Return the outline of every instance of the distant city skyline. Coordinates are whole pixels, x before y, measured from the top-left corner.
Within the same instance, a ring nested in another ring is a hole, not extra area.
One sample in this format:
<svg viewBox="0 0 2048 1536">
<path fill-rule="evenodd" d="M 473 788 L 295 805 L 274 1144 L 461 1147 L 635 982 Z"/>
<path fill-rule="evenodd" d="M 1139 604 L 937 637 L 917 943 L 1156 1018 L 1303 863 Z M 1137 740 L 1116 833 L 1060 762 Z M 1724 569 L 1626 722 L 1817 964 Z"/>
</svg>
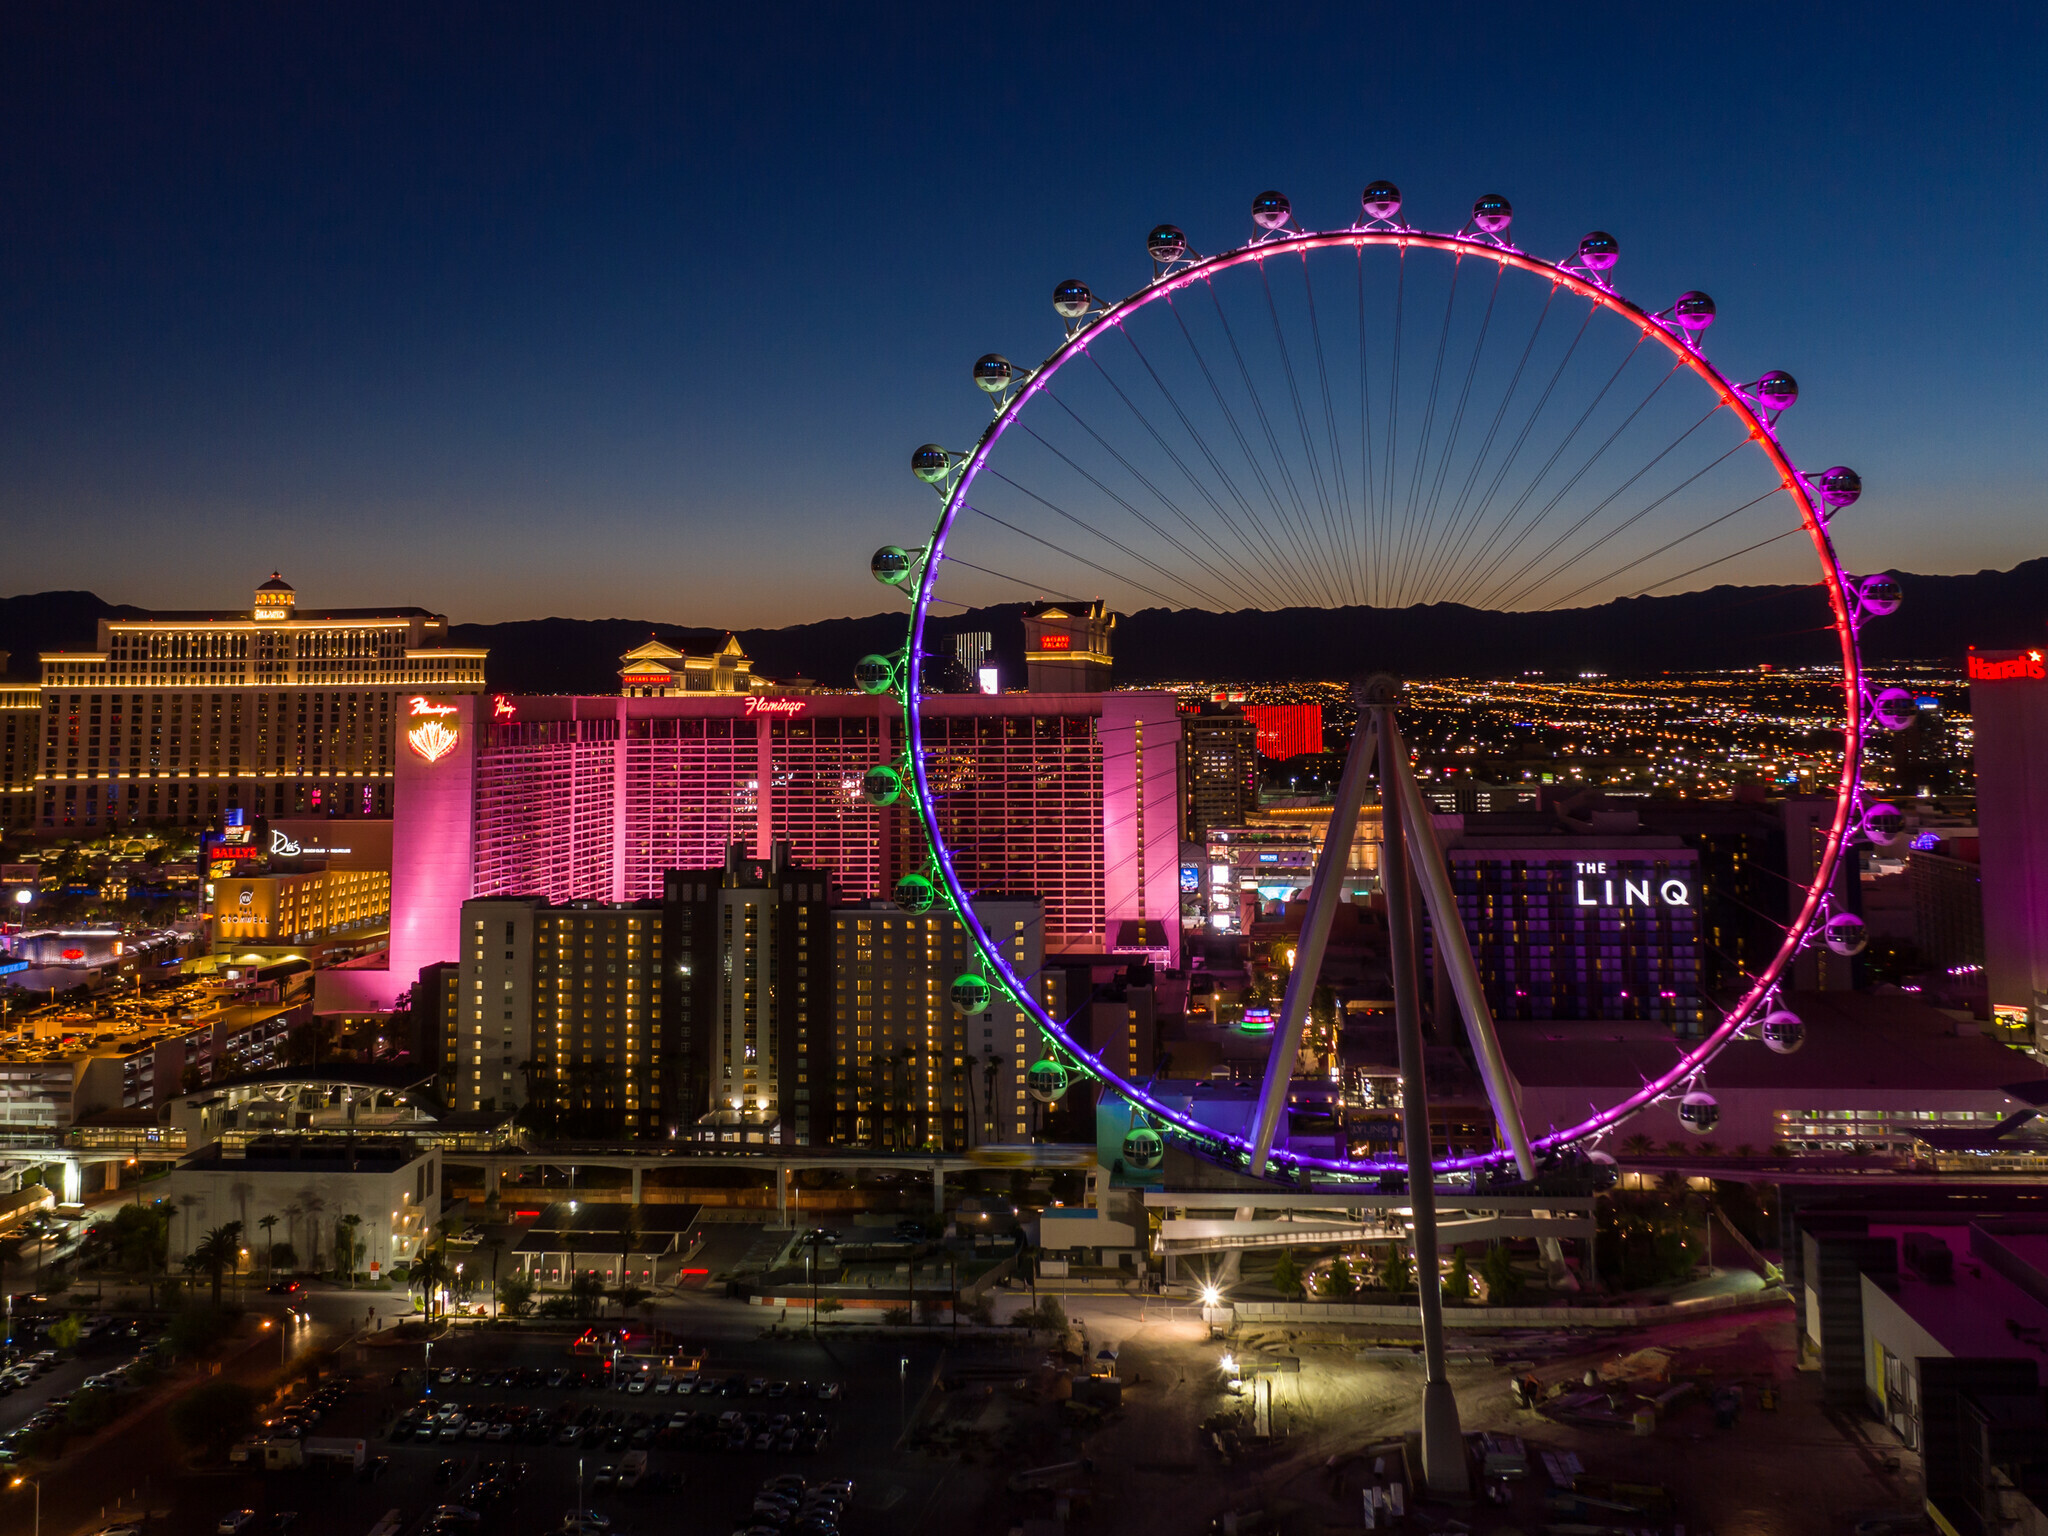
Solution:
<svg viewBox="0 0 2048 1536">
<path fill-rule="evenodd" d="M 472 21 L 382 13 L 132 18 L 116 32 L 54 10 L 0 19 L 9 240 L 0 251 L 0 509 L 19 534 L 7 590 L 85 589 L 138 607 L 241 604 L 251 573 L 282 567 L 320 607 L 415 602 L 468 622 L 560 615 L 741 628 L 883 611 L 865 561 L 877 543 L 921 540 L 935 505 L 905 467 L 919 441 L 965 444 L 987 418 L 966 368 L 985 349 L 1033 362 L 1058 340 L 1050 288 L 1074 275 L 1113 295 L 1145 279 L 1144 230 L 1170 218 L 1205 250 L 1242 238 L 1252 194 L 1282 187 L 1308 224 L 1349 223 L 1368 179 L 1400 181 L 1416 222 L 1451 229 L 1482 191 L 1511 196 L 1523 245 L 1557 255 L 1595 226 L 1621 238 L 1620 290 L 1654 307 L 1697 285 L 1720 302 L 1713 354 L 1744 375 L 1784 366 L 1803 386 L 1786 438 L 1803 464 L 1854 464 L 1869 490 L 1837 532 L 1850 568 L 1966 572 L 2040 556 L 2043 383 L 2015 314 L 2030 292 L 2044 214 L 2027 199 L 2042 141 L 2042 23 L 2016 10 L 1990 28 L 1913 13 L 1854 30 L 1825 15 L 1774 15 L 1768 51 L 1739 25 L 1689 14 L 1620 31 L 1520 13 L 1282 19 L 1218 7 L 1177 16 L 1031 13 L 873 27 L 849 13 L 566 23 L 538 8 Z"/>
</svg>

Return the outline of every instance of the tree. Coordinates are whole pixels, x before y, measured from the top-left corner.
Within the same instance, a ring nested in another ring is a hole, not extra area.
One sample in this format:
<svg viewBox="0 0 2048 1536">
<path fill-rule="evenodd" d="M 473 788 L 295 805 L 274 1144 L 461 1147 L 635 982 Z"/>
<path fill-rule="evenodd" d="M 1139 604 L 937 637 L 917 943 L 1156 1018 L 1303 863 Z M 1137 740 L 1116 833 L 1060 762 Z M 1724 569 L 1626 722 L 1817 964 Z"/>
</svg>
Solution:
<svg viewBox="0 0 2048 1536">
<path fill-rule="evenodd" d="M 291 1267 L 297 1267 L 296 1243 L 298 1218 L 304 1214 L 304 1208 L 296 1199 L 284 1206 L 284 1213 L 287 1223 L 287 1246 L 292 1254 Z"/>
<path fill-rule="evenodd" d="M 1275 1262 L 1272 1273 L 1272 1285 L 1283 1297 L 1298 1298 L 1304 1293 L 1300 1266 L 1292 1250 L 1283 1250 Z"/>
<path fill-rule="evenodd" d="M 575 1275 L 569 1286 L 569 1297 L 576 1317 L 586 1319 L 595 1315 L 600 1308 L 605 1295 L 605 1290 L 601 1276 L 592 1270 Z"/>
<path fill-rule="evenodd" d="M 1321 1294 L 1327 1299 L 1345 1300 L 1354 1295 L 1357 1289 L 1356 1278 L 1350 1266 L 1343 1256 L 1339 1255 L 1332 1260 L 1321 1288 Z"/>
<path fill-rule="evenodd" d="M 49 1328 L 48 1336 L 52 1344 L 59 1349 L 71 1349 L 76 1346 L 83 1331 L 81 1319 L 77 1313 L 67 1313 Z"/>
<path fill-rule="evenodd" d="M 1621 1149 L 1624 1154 L 1631 1157 L 1647 1157 L 1654 1153 L 1657 1145 L 1653 1137 L 1639 1133 L 1625 1138 L 1621 1144 Z"/>
<path fill-rule="evenodd" d="M 1470 1301 L 1473 1295 L 1473 1285 L 1466 1258 L 1462 1249 L 1454 1248 L 1449 1268 L 1444 1280 L 1443 1293 L 1445 1299 L 1451 1301 Z"/>
<path fill-rule="evenodd" d="M 500 1296 L 499 1267 L 501 1258 L 508 1249 L 503 1237 L 492 1231 L 480 1245 L 481 1251 L 489 1253 L 491 1263 L 491 1283 L 495 1309 L 503 1305 Z M 527 1291 L 530 1297 L 531 1291 L 530 1284 Z"/>
<path fill-rule="evenodd" d="M 297 1252 L 290 1242 L 278 1242 L 271 1245 L 268 1250 L 269 1258 L 272 1265 L 283 1265 L 288 1271 L 297 1267 Z"/>
<path fill-rule="evenodd" d="M 211 1229 L 190 1256 L 211 1279 L 213 1304 L 218 1308 L 224 1274 L 236 1267 L 239 1254 L 241 1225 L 240 1221 L 232 1221 Z"/>
<path fill-rule="evenodd" d="M 516 1274 L 505 1277 L 495 1285 L 499 1308 L 510 1311 L 513 1316 L 523 1318 L 533 1310 L 534 1283 L 524 1275 Z"/>
<path fill-rule="evenodd" d="M 351 1212 L 340 1217 L 337 1223 L 338 1247 L 341 1251 L 339 1258 L 350 1288 L 354 1287 L 355 1277 L 359 1259 L 364 1246 L 359 1237 L 362 1219 L 359 1215 Z"/>
<path fill-rule="evenodd" d="M 422 1291 L 424 1309 L 430 1321 L 434 1315 L 435 1300 L 438 1289 L 449 1279 L 451 1272 L 439 1254 L 425 1250 L 415 1258 L 411 1266 L 408 1279 L 408 1289 Z"/>
<path fill-rule="evenodd" d="M 1490 1305 L 1503 1305 L 1512 1301 L 1522 1289 L 1522 1278 L 1513 1265 L 1505 1244 L 1496 1242 L 1489 1247 L 1481 1263 L 1480 1272 L 1487 1285 L 1487 1299 Z"/>
<path fill-rule="evenodd" d="M 173 1404 L 169 1414 L 170 1427 L 179 1441 L 189 1448 L 216 1459 L 253 1428 L 259 1399 L 253 1389 L 221 1376 L 202 1385 Z"/>
<path fill-rule="evenodd" d="M 644 1287 L 623 1282 L 608 1293 L 610 1300 L 616 1304 L 622 1314 L 638 1308 L 652 1293 Z"/>
<path fill-rule="evenodd" d="M 266 1278 L 274 1278 L 274 1258 L 275 1246 L 273 1238 L 274 1229 L 280 1219 L 276 1213 L 269 1213 L 258 1220 L 257 1224 L 264 1234 L 264 1259 Z"/>
<path fill-rule="evenodd" d="M 1414 1283 L 1413 1263 L 1405 1244 L 1396 1243 L 1390 1249 L 1382 1267 L 1382 1287 L 1391 1294 L 1398 1296 L 1404 1294 Z"/>
</svg>

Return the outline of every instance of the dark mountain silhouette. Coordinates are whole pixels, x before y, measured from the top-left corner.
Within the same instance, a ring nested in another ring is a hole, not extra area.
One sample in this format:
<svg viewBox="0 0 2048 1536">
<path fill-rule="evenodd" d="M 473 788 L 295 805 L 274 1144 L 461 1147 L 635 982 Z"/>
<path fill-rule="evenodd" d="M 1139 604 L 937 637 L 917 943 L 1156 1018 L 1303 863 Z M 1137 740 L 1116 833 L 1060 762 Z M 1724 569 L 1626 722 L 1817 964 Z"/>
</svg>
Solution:
<svg viewBox="0 0 2048 1536">
<path fill-rule="evenodd" d="M 1536 613 L 1491 612 L 1447 604 L 1388 609 L 1209 612 L 1142 610 L 1121 619 L 1115 636 L 1117 681 L 1330 679 L 1380 667 L 1414 676 L 1593 670 L 1619 675 L 1773 665 L 1827 664 L 1836 655 L 1823 592 L 1816 586 L 1722 587 L 1697 592 L 1626 599 L 1590 608 Z M 1896 573 L 1905 595 L 1901 610 L 1864 627 L 1864 654 L 1872 663 L 1921 660 L 1959 666 L 1967 647 L 2006 648 L 2048 643 L 2048 557 L 2001 570 L 1947 577 Z M 518 693 L 613 692 L 619 656 L 654 635 L 672 643 L 721 641 L 727 631 L 638 620 L 545 619 L 451 626 L 453 644 L 489 647 L 488 682 L 493 690 Z M 852 667 L 862 655 L 901 646 L 906 615 L 901 610 L 737 633 L 760 674 L 779 679 L 809 677 L 828 686 L 850 687 Z M 104 603 L 89 592 L 50 592 L 0 599 L 0 647 L 12 651 L 14 676 L 34 676 L 36 651 L 90 647 L 98 617 L 143 612 Z M 950 615 L 929 628 L 935 651 L 958 632 L 988 631 L 1006 680 L 1022 680 L 1023 636 L 1019 607 L 1012 605 Z"/>
</svg>

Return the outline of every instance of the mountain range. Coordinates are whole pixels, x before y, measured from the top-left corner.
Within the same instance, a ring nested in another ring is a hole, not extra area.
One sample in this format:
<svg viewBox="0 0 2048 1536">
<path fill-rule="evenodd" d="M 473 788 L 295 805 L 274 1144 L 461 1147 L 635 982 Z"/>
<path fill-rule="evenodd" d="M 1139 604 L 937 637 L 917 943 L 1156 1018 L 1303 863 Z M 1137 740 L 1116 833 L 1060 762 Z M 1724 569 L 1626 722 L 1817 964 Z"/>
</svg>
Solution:
<svg viewBox="0 0 2048 1536">
<path fill-rule="evenodd" d="M 1115 636 L 1115 679 L 1122 684 L 1172 680 L 1263 681 L 1327 679 L 1383 668 L 1413 676 L 1496 676 L 1531 671 L 1598 671 L 1614 675 L 1829 663 L 1835 654 L 1824 594 L 1818 586 L 1721 586 L 1696 592 L 1618 600 L 1593 607 L 1541 612 L 1495 612 L 1456 605 L 1229 612 L 1142 610 L 1120 617 Z M 1868 662 L 1928 661 L 1960 668 L 1967 647 L 2014 648 L 2048 643 L 2048 557 L 1960 576 L 1893 572 L 1905 595 L 1899 611 L 1864 625 L 1864 655 Z M 491 690 L 515 693 L 614 692 L 619 656 L 652 636 L 683 645 L 722 642 L 727 631 L 647 619 L 539 619 L 450 625 L 452 644 L 490 648 L 486 679 Z M 906 618 L 902 610 L 736 633 L 759 675 L 785 680 L 804 676 L 834 687 L 849 686 L 855 660 L 901 646 Z M 145 610 L 106 603 L 90 592 L 56 591 L 0 599 L 0 648 L 12 653 L 12 676 L 34 677 L 37 651 L 91 648 L 99 617 L 140 616 Z M 928 635 L 939 643 L 961 632 L 988 631 L 1006 683 L 1024 676 L 1021 607 L 1009 604 L 934 620 Z"/>
</svg>

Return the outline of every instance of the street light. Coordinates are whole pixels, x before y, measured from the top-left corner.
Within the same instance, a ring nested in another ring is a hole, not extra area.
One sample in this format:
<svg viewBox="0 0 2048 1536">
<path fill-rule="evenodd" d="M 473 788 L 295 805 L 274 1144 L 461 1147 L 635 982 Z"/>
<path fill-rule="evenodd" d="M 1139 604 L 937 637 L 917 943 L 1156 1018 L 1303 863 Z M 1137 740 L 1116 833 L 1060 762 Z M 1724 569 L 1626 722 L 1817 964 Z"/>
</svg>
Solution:
<svg viewBox="0 0 2048 1536">
<path fill-rule="evenodd" d="M 25 1482 L 29 1483 L 35 1490 L 34 1521 L 33 1536 L 40 1536 L 40 1479 L 16 1474 L 10 1482 L 9 1487 L 18 1487 Z"/>
</svg>

